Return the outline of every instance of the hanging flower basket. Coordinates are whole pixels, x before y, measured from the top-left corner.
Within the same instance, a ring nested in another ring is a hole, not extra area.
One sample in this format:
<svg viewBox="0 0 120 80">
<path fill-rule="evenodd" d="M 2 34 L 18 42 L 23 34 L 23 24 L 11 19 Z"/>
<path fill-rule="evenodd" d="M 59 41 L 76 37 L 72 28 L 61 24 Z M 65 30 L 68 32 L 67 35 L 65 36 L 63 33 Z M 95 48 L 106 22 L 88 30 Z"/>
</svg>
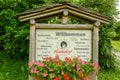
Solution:
<svg viewBox="0 0 120 80">
<path fill-rule="evenodd" d="M 34 80 L 89 80 L 88 77 L 89 79 L 89 74 L 92 73 L 96 73 L 98 68 L 98 64 L 93 63 L 84 61 L 84 60 L 79 59 L 79 57 L 77 57 L 73 59 L 72 59 L 68 57 L 66 57 L 64 61 L 60 60 L 58 56 L 54 57 L 56 58 L 48 57 L 50 58 L 43 58 L 43 61 L 37 62 L 30 62 L 28 63 L 29 67 L 29 74 L 34 77 Z"/>
</svg>

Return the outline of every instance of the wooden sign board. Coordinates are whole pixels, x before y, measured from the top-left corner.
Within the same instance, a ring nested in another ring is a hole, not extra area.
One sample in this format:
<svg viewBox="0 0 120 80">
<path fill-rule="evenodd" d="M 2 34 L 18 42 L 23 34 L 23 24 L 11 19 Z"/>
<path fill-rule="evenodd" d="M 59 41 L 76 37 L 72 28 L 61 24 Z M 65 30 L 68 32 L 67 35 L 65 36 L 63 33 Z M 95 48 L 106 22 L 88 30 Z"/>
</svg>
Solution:
<svg viewBox="0 0 120 80">
<path fill-rule="evenodd" d="M 52 29 L 36 29 L 36 53 L 35 60 L 37 61 L 41 61 L 42 59 L 42 57 L 48 58 L 49 57 L 55 57 L 57 54 L 61 60 L 64 60 L 66 56 L 67 57 L 74 58 L 78 56 L 80 56 L 80 59 L 82 59 L 86 61 L 90 61 L 91 60 L 91 56 L 92 50 L 91 52 L 92 44 L 91 46 L 92 40 L 91 41 L 92 37 L 92 31 L 90 30 L 73 30 L 75 29 L 70 30 L 66 30 Z"/>
<path fill-rule="evenodd" d="M 31 24 L 30 35 L 30 55 L 29 60 L 32 61 L 38 61 L 42 60 L 42 57 L 54 57 L 55 55 L 59 55 L 60 59 L 62 59 L 62 60 L 66 57 L 74 58 L 75 57 L 80 56 L 80 58 L 86 61 L 90 61 L 91 60 L 96 63 L 98 62 L 98 53 L 97 55 L 98 49 L 98 28 L 91 24 L 65 24 L 67 25 L 59 24 L 44 24 L 34 23 L 36 24 Z"/>
<path fill-rule="evenodd" d="M 56 54 L 59 55 L 60 59 L 64 59 L 65 57 L 69 57 L 73 58 L 77 56 L 80 56 L 80 58 L 85 60 L 86 61 L 92 60 L 94 63 L 98 63 L 98 32 L 100 24 L 100 23 L 109 24 L 110 24 L 111 18 L 100 14 L 96 12 L 88 10 L 88 9 L 77 6 L 67 2 L 63 2 L 63 3 L 51 5 L 51 4 L 34 10 L 28 11 L 18 14 L 19 18 L 20 21 L 23 22 L 31 20 L 30 21 L 30 37 L 29 62 L 39 61 L 42 60 L 42 57 L 54 57 Z M 34 21 L 36 20 L 45 20 L 51 17 L 53 17 L 57 15 L 61 15 L 63 12 L 61 24 L 39 24 Z M 89 23 L 94 22 L 91 24 L 67 24 L 68 22 L 68 17 L 70 17 L 70 16 L 81 20 L 81 19 L 91 22 Z M 89 80 L 97 80 L 96 75 L 97 74 L 93 74 L 92 78 Z M 29 80 L 33 80 L 34 79 L 30 77 Z"/>
<path fill-rule="evenodd" d="M 54 56 L 59 55 L 59 58 L 62 60 L 64 60 L 65 57 L 76 58 L 74 57 L 80 56 L 80 59 L 82 59 L 86 61 L 90 61 L 91 59 L 94 63 L 98 63 L 98 27 L 93 24 L 43 24 L 35 23 L 34 20 L 31 20 L 30 31 L 30 48 L 29 61 L 32 62 L 37 61 L 41 61 L 43 56 L 45 58 L 52 57 L 56 57 Z M 91 80 L 97 80 L 96 75 L 97 74 L 93 74 L 90 79 Z M 29 80 L 33 80 L 32 76 L 31 78 L 30 76 Z"/>
</svg>

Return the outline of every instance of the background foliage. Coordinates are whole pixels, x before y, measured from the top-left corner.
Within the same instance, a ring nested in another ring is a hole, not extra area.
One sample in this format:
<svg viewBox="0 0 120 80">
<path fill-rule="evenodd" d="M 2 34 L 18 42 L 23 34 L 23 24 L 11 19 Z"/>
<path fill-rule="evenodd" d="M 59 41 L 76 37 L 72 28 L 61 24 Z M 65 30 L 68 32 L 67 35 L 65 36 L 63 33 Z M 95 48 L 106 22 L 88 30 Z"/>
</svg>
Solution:
<svg viewBox="0 0 120 80">
<path fill-rule="evenodd" d="M 113 36 L 113 39 L 116 40 L 120 40 L 120 21 L 116 23 L 115 27 L 115 31 L 113 32 L 115 32 L 115 36 Z"/>
<path fill-rule="evenodd" d="M 0 55 L 4 55 L 3 56 L 8 58 L 11 59 L 19 60 L 20 59 L 24 60 L 28 60 L 29 46 L 29 24 L 27 23 L 21 23 L 19 22 L 17 17 L 16 14 L 19 13 L 23 12 L 23 11 L 31 9 L 36 8 L 45 4 L 56 3 L 57 3 L 64 0 L 0 0 Z M 115 20 L 112 20 L 111 24 L 109 26 L 103 25 L 100 27 L 99 36 L 100 34 L 99 43 L 99 54 L 100 54 L 99 58 L 100 64 L 102 68 L 107 69 L 114 68 L 114 58 L 111 53 L 111 45 L 110 40 L 111 38 L 109 32 L 113 31 L 115 23 Z M 70 2 L 79 5 L 81 5 L 89 9 L 94 10 L 101 13 L 112 17 L 112 16 L 117 14 L 117 12 L 115 6 L 115 1 L 117 0 L 70 0 Z M 50 23 L 54 22 L 56 20 L 51 20 L 53 21 L 47 21 Z M 75 21 L 71 21 L 71 23 L 77 22 Z"/>
</svg>

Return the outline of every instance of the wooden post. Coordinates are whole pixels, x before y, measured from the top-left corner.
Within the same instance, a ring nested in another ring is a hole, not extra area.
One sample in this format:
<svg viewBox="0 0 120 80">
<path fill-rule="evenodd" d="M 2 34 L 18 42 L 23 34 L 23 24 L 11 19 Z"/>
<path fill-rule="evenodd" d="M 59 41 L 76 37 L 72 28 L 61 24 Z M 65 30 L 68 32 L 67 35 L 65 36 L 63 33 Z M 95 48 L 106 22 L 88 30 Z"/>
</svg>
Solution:
<svg viewBox="0 0 120 80">
<path fill-rule="evenodd" d="M 34 62 L 35 60 L 35 23 L 36 23 L 34 19 L 31 19 L 30 22 L 30 41 L 29 54 L 29 62 Z M 33 77 L 29 76 L 29 80 L 33 80 Z"/>
<path fill-rule="evenodd" d="M 62 20 L 62 24 L 67 24 L 68 22 L 68 11 L 66 9 L 63 13 Z"/>
<path fill-rule="evenodd" d="M 98 32 L 100 24 L 101 23 L 97 21 L 97 22 L 94 23 L 93 34 L 93 61 L 94 63 L 98 63 L 98 41 L 99 38 L 98 34 L 99 36 Z"/>
<path fill-rule="evenodd" d="M 30 21 L 30 47 L 29 51 L 30 49 L 29 61 L 31 62 L 35 61 L 35 54 L 34 56 L 35 52 L 35 20 L 33 19 L 31 20 Z"/>
<path fill-rule="evenodd" d="M 94 23 L 93 34 L 93 57 L 92 55 L 93 59 L 93 62 L 98 64 L 99 63 L 98 60 L 99 56 L 98 58 L 98 40 L 99 38 L 98 33 L 100 24 L 101 23 L 97 21 L 97 22 Z M 96 74 L 93 74 L 92 80 L 97 80 L 97 78 Z"/>
</svg>

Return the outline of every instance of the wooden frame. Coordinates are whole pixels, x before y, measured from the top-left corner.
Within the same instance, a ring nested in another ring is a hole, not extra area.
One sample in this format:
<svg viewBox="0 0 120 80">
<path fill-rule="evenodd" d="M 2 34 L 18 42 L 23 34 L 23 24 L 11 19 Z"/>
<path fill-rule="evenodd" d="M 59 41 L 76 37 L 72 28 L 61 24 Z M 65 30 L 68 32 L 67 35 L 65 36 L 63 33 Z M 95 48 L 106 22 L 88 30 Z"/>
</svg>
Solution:
<svg viewBox="0 0 120 80">
<path fill-rule="evenodd" d="M 70 29 L 75 30 L 76 28 L 76 30 L 80 29 L 78 30 L 92 30 L 92 37 L 93 35 L 92 40 L 92 44 L 93 48 L 92 46 L 92 51 L 93 57 L 92 55 L 93 61 L 93 62 L 98 63 L 98 27 L 96 25 L 92 24 L 65 24 L 67 25 L 61 24 L 42 24 L 36 23 L 36 29 L 57 29 L 61 30 L 59 29 L 68 30 L 72 30 Z"/>
<path fill-rule="evenodd" d="M 92 30 L 93 29 L 93 25 L 91 24 L 64 24 L 66 25 L 62 24 L 42 24 L 36 23 L 36 28 L 47 29 L 45 28 L 52 29 L 80 29 L 84 30 L 82 29 L 88 30 Z"/>
<path fill-rule="evenodd" d="M 92 49 L 91 47 L 92 51 L 92 55 L 91 53 L 92 56 L 91 56 L 94 63 L 98 63 L 98 26 L 99 26 L 97 21 L 95 24 L 45 24 L 35 23 L 35 20 L 30 20 L 30 25 L 31 23 L 30 28 L 30 52 L 29 61 L 32 62 L 30 61 L 35 61 L 35 43 L 36 45 L 35 41 L 36 37 L 35 38 L 36 30 L 37 29 L 56 29 L 71 30 L 79 30 L 77 29 L 82 30 L 92 30 L 92 44 L 91 42 L 92 46 Z M 93 74 L 91 78 L 91 80 L 97 80 L 96 75 L 97 74 Z M 33 80 L 33 78 L 31 77 L 29 77 L 29 80 Z"/>
<path fill-rule="evenodd" d="M 74 5 L 70 3 L 65 2 L 65 3 L 56 4 L 52 5 L 47 5 L 37 9 L 23 12 L 24 13 L 22 13 L 16 15 L 18 16 L 20 21 L 22 22 L 27 21 L 31 19 L 40 19 L 38 20 L 49 18 L 47 17 L 52 17 L 57 14 L 60 14 L 66 10 L 71 14 L 78 17 L 79 18 L 83 17 L 82 18 L 87 20 L 94 21 L 92 22 L 98 21 L 105 24 L 110 24 L 110 22 L 112 18 L 110 17 L 108 17 L 102 14 L 100 14 L 94 11 L 88 10 L 88 9 L 81 6 Z"/>
</svg>

